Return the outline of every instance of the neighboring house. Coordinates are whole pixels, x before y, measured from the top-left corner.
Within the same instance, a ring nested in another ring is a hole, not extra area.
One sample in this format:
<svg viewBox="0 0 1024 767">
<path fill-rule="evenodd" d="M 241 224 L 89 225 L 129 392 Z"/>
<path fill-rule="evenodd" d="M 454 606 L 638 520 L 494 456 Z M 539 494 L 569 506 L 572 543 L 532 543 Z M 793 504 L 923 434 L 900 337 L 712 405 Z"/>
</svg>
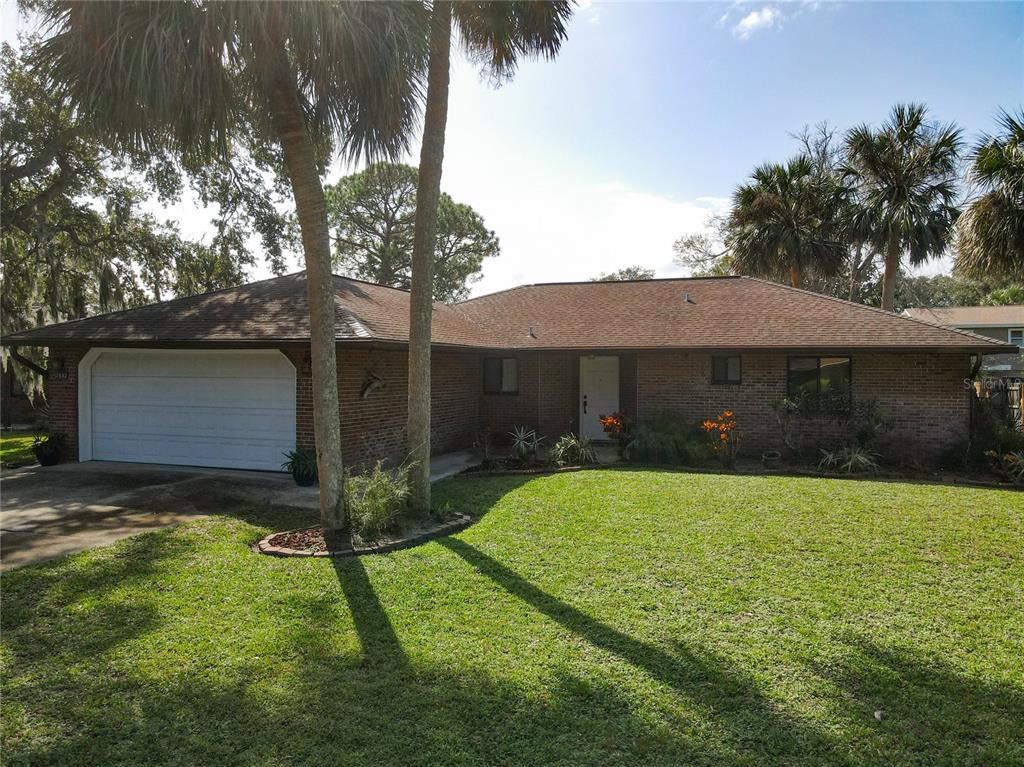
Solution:
<svg viewBox="0 0 1024 767">
<path fill-rule="evenodd" d="M 1024 349 L 1024 304 L 1003 306 L 972 306 L 906 309 L 904 313 L 908 317 L 962 330 L 967 330 L 979 335 L 1015 345 L 1019 350 Z M 983 363 L 982 372 L 988 376 L 1002 378 L 1024 378 L 1024 354 L 1019 353 L 986 356 Z"/>
<path fill-rule="evenodd" d="M 1010 351 L 1008 344 L 754 278 L 724 277 L 641 281 L 540 284 L 520 287 L 453 305 L 435 304 L 433 324 L 433 449 L 440 453 L 471 446 L 482 427 L 500 436 L 521 423 L 551 438 L 570 431 L 601 438 L 600 416 L 620 409 L 640 420 L 675 416 L 693 422 L 731 408 L 735 413 L 750 453 L 781 445 L 771 403 L 789 392 L 836 388 L 859 398 L 876 398 L 894 424 L 900 450 L 925 460 L 968 433 L 969 405 L 966 383 L 973 355 Z M 67 433 L 73 459 L 129 461 L 278 470 L 284 450 L 314 443 L 306 279 L 301 272 L 240 287 L 11 334 L 2 344 L 49 347 L 48 399 L 52 429 Z M 406 449 L 408 292 L 335 276 L 336 311 L 343 450 L 347 463 L 402 456 Z"/>
</svg>

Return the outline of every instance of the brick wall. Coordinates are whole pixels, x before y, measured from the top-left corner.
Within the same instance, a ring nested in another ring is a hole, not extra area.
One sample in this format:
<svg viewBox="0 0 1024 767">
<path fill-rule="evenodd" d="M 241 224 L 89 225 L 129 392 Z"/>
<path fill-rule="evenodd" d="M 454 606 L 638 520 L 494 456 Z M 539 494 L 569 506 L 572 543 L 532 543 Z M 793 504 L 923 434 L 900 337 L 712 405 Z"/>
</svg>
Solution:
<svg viewBox="0 0 1024 767">
<path fill-rule="evenodd" d="M 342 425 L 342 449 L 345 462 L 350 465 L 364 465 L 380 459 L 400 462 L 406 457 L 407 383 L 407 358 L 405 350 L 369 350 L 338 347 L 338 373 L 339 401 Z M 435 351 L 432 357 L 432 450 L 435 454 L 470 447 L 474 440 L 478 421 L 481 384 L 480 359 L 478 355 Z M 313 447 L 312 387 L 308 351 L 288 351 L 288 356 L 296 365 L 297 445 Z M 364 398 L 362 392 L 372 375 L 378 377 L 383 383 Z"/>
<path fill-rule="evenodd" d="M 645 419 L 667 414 L 694 422 L 729 408 L 735 412 L 742 430 L 746 452 L 755 453 L 782 446 L 779 432 L 770 404 L 786 394 L 787 354 L 760 353 L 742 354 L 742 383 L 738 385 L 711 385 L 711 355 L 700 353 L 662 352 L 640 354 L 637 359 L 638 418 Z M 968 398 L 961 381 L 969 374 L 968 356 L 959 354 L 898 353 L 852 354 L 852 389 L 854 398 L 877 398 L 885 415 L 893 421 L 894 443 L 905 453 L 926 462 L 935 458 L 947 444 L 966 438 L 968 429 Z M 830 423 L 808 423 L 808 440 L 834 441 L 840 437 Z"/>
<path fill-rule="evenodd" d="M 519 392 L 515 395 L 485 395 L 482 391 L 482 354 L 437 352 L 433 354 L 432 449 L 437 453 L 470 447 L 480 426 L 487 426 L 499 440 L 517 425 L 527 425 L 550 439 L 578 429 L 578 355 L 573 353 L 537 352 L 515 354 L 519 361 Z M 786 354 L 759 353 L 743 354 L 741 385 L 711 385 L 711 355 L 668 351 L 620 355 L 620 407 L 644 420 L 664 413 L 693 422 L 728 408 L 737 412 L 748 453 L 779 447 L 781 442 L 770 403 L 786 394 Z M 877 399 L 894 426 L 895 444 L 906 454 L 927 463 L 948 444 L 966 437 L 968 426 L 968 398 L 961 381 L 970 373 L 967 355 L 918 353 L 912 354 L 853 354 L 852 371 L 854 397 Z M 342 417 L 343 456 L 348 464 L 364 464 L 380 458 L 400 460 L 406 455 L 407 373 L 405 350 L 340 349 L 338 382 Z M 78 363 L 86 349 L 54 347 L 50 358 L 61 361 L 63 371 L 46 379 L 51 428 L 67 436 L 67 460 L 78 460 Z M 285 352 L 296 365 L 297 445 L 313 446 L 312 393 L 308 350 L 289 350 Z M 382 379 L 384 386 L 364 399 L 361 393 L 370 371 Z M 835 439 L 824 425 L 812 435 L 817 439 Z"/>
<path fill-rule="evenodd" d="M 535 426 L 540 434 L 552 441 L 565 434 L 577 432 L 579 427 L 579 356 L 574 353 L 540 353 L 538 357 L 537 406 L 537 417 Z"/>
<path fill-rule="evenodd" d="M 52 373 L 45 379 L 44 387 L 49 413 L 49 428 L 52 433 L 62 433 L 65 437 L 65 444 L 62 453 L 62 461 L 78 461 L 78 364 L 87 350 L 71 347 L 52 347 L 49 351 L 48 367 Z"/>
<path fill-rule="evenodd" d="M 509 442 L 508 434 L 519 424 L 534 430 L 551 441 L 564 434 L 578 431 L 578 416 L 579 356 L 575 353 L 553 352 L 530 352 L 525 353 L 500 355 L 506 357 L 515 357 L 519 362 L 519 389 L 517 394 L 482 394 L 480 402 L 480 425 L 489 428 L 497 444 Z"/>
<path fill-rule="evenodd" d="M 534 353 L 487 355 L 483 357 L 498 356 L 518 359 L 518 394 L 483 394 L 482 368 L 477 383 L 480 393 L 480 424 L 491 431 L 496 444 L 508 443 L 508 434 L 516 425 L 524 425 L 536 429 L 538 413 L 538 354 Z"/>
</svg>

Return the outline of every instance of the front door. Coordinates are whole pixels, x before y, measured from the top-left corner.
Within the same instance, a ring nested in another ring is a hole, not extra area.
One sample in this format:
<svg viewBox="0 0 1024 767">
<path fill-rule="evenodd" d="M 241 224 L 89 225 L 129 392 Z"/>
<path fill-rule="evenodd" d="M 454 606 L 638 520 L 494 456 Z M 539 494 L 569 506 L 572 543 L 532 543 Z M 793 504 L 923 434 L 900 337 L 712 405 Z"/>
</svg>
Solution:
<svg viewBox="0 0 1024 767">
<path fill-rule="evenodd" d="M 606 439 L 608 435 L 604 433 L 599 418 L 619 411 L 619 358 L 615 356 L 582 356 L 580 360 L 580 432 L 582 436 L 594 439 Z"/>
</svg>

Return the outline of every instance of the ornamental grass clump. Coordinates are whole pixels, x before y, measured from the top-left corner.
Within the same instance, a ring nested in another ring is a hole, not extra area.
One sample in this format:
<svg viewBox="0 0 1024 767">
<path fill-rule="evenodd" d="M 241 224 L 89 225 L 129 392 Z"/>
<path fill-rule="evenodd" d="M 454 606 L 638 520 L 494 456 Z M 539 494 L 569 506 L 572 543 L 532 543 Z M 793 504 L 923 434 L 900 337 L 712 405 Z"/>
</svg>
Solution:
<svg viewBox="0 0 1024 767">
<path fill-rule="evenodd" d="M 402 513 L 406 510 L 410 493 L 409 476 L 411 465 L 407 462 L 394 469 L 386 469 L 380 460 L 369 473 L 358 475 L 346 474 L 344 486 L 347 507 L 350 515 L 353 536 L 363 542 L 375 540 L 399 528 Z"/>
<path fill-rule="evenodd" d="M 833 451 L 821 450 L 822 457 L 818 466 L 820 471 L 836 472 L 850 475 L 857 474 L 875 473 L 880 470 L 879 454 L 867 448 L 858 446 L 852 446 Z"/>
<path fill-rule="evenodd" d="M 581 466 L 596 463 L 596 454 L 592 442 L 589 438 L 572 434 L 565 434 L 551 447 L 550 458 L 558 467 L 569 466 Z"/>
<path fill-rule="evenodd" d="M 700 426 L 706 434 L 710 451 L 725 467 L 730 467 L 734 464 L 741 442 L 736 420 L 732 410 L 724 410 L 716 418 L 704 420 Z"/>
</svg>

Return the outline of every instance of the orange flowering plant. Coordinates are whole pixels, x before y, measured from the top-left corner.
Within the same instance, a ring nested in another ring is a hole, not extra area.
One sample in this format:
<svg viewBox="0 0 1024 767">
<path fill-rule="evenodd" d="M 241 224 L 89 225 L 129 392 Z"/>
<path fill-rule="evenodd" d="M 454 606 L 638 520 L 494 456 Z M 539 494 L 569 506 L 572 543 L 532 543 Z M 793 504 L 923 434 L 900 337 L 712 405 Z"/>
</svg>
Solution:
<svg viewBox="0 0 1024 767">
<path fill-rule="evenodd" d="M 717 417 L 705 420 L 701 423 L 701 427 L 707 436 L 709 448 L 713 454 L 721 460 L 724 465 L 731 466 L 734 462 L 740 446 L 740 434 L 737 428 L 737 421 L 732 410 L 724 410 Z"/>
<path fill-rule="evenodd" d="M 624 412 L 619 411 L 606 416 L 602 415 L 599 419 L 603 429 L 610 439 L 615 440 L 618 444 L 618 450 L 620 457 L 624 454 L 631 438 L 632 422 Z"/>
</svg>

